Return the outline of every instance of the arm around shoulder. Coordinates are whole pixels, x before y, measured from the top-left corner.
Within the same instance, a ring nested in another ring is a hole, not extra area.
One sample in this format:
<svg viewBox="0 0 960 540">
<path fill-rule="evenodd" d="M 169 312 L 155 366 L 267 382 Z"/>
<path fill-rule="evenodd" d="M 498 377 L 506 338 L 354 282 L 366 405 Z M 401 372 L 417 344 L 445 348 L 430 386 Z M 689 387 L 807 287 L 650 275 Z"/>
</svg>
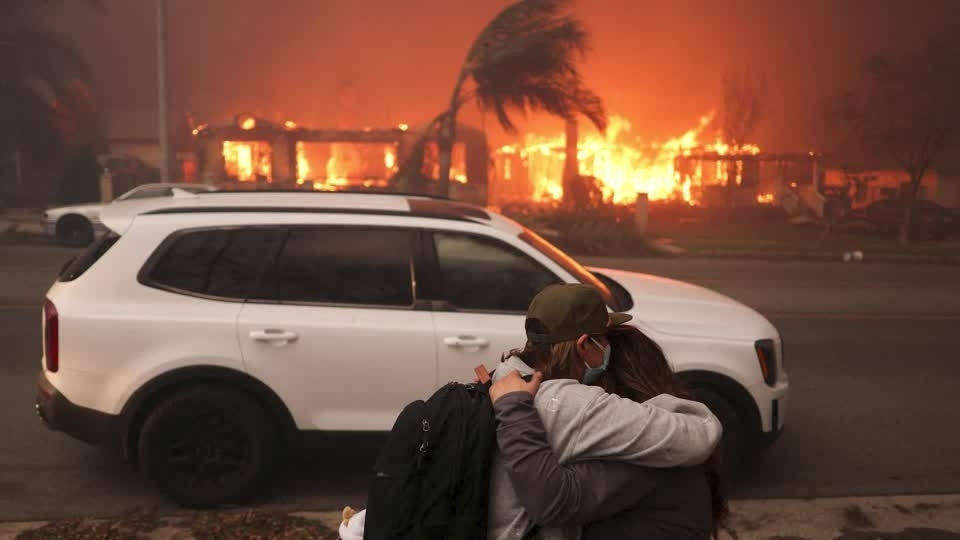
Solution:
<svg viewBox="0 0 960 540">
<path fill-rule="evenodd" d="M 497 440 L 501 457 L 520 502 L 535 523 L 548 527 L 583 524 L 609 517 L 636 505 L 650 493 L 659 479 L 657 470 L 611 461 L 588 461 L 561 465 L 548 442 L 543 423 L 533 404 L 532 395 L 521 392 L 515 392 L 503 396 L 495 402 L 495 411 L 498 419 Z"/>
<path fill-rule="evenodd" d="M 587 387 L 595 394 L 579 416 L 576 440 L 574 448 L 575 459 L 602 458 L 614 459 L 654 467 L 692 466 L 704 463 L 715 449 L 722 435 L 722 425 L 704 404 L 664 394 L 642 403 L 607 393 L 597 387 Z"/>
</svg>

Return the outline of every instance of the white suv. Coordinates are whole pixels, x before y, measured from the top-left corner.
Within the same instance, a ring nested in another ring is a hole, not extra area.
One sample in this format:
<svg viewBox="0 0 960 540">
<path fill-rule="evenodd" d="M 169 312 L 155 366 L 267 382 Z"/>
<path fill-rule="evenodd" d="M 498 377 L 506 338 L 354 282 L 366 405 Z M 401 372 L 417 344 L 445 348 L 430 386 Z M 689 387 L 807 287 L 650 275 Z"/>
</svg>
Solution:
<svg viewBox="0 0 960 540">
<path fill-rule="evenodd" d="M 427 197 L 362 193 L 214 193 L 117 203 L 104 208 L 101 220 L 110 232 L 67 266 L 48 293 L 44 308 L 44 352 L 36 410 L 49 426 L 94 444 L 118 448 L 143 468 L 163 493 L 185 506 L 202 507 L 240 500 L 261 488 L 279 451 L 294 447 L 300 436 L 319 431 L 386 431 L 406 403 L 427 396 L 448 380 L 470 381 L 476 364 L 495 368 L 502 352 L 524 344 L 523 315 L 534 293 L 555 282 L 584 282 L 598 287 L 612 309 L 632 313 L 635 323 L 659 343 L 673 365 L 724 423 L 726 448 L 731 455 L 754 453 L 783 429 L 788 389 L 779 334 L 770 322 L 750 308 L 704 288 L 659 277 L 609 269 L 587 269 L 530 230 L 483 208 Z"/>
</svg>

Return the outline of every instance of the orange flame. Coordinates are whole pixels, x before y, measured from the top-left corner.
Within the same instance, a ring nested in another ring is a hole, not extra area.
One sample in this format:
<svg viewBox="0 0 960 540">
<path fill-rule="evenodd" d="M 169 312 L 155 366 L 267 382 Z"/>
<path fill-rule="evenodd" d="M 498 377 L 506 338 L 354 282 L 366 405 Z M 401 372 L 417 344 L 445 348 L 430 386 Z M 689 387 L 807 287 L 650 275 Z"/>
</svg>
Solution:
<svg viewBox="0 0 960 540">
<path fill-rule="evenodd" d="M 300 141 L 296 143 L 295 151 L 296 149 L 296 176 L 298 184 L 302 184 L 305 179 L 311 177 L 311 169 L 310 164 L 305 154 L 305 147 L 303 142 Z"/>
<path fill-rule="evenodd" d="M 757 154 L 761 150 L 755 145 L 748 145 L 738 148 L 725 144 L 718 136 L 713 143 L 704 144 L 701 139 L 716 115 L 712 112 L 701 118 L 697 126 L 679 136 L 663 142 L 646 142 L 631 134 L 632 124 L 623 116 L 611 115 L 606 135 L 592 134 L 581 138 L 578 145 L 579 174 L 597 178 L 601 184 L 604 199 L 616 204 L 634 203 L 640 193 L 646 193 L 650 200 L 677 200 L 697 205 L 695 193 L 706 181 L 701 167 L 692 173 L 683 176 L 674 169 L 674 159 L 680 155 L 689 155 L 695 149 L 724 155 Z M 500 148 L 497 153 L 502 162 L 499 173 L 502 179 L 509 182 L 516 177 L 518 165 L 525 169 L 536 201 L 561 201 L 563 194 L 562 180 L 565 155 L 565 143 L 563 134 L 549 137 L 528 135 L 523 145 L 508 145 Z M 714 182 L 726 181 L 728 174 L 723 162 L 717 161 Z M 737 167 L 738 184 L 742 164 Z"/>
<path fill-rule="evenodd" d="M 397 169 L 397 148 L 393 145 L 384 145 L 368 143 L 310 143 L 298 142 L 296 145 L 297 183 L 302 185 L 308 182 L 317 191 L 333 191 L 354 185 L 366 187 L 382 187 Z M 318 175 L 319 170 L 312 163 L 324 163 L 321 168 L 323 176 Z"/>
<path fill-rule="evenodd" d="M 236 177 L 240 181 L 252 181 L 258 177 L 262 177 L 268 180 L 272 179 L 271 152 L 270 145 L 264 142 L 223 141 L 222 150 L 226 172 L 230 176 Z"/>
</svg>

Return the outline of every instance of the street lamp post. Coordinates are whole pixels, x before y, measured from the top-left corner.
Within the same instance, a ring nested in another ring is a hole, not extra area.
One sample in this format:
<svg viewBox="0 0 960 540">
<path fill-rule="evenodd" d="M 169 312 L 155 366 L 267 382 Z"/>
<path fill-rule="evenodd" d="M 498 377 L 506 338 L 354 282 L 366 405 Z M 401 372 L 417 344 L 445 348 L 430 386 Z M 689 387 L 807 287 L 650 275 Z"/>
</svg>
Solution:
<svg viewBox="0 0 960 540">
<path fill-rule="evenodd" d="M 156 0 L 157 10 L 156 20 L 157 24 L 157 62 L 158 106 L 158 134 L 160 147 L 161 161 L 160 165 L 161 181 L 165 183 L 170 182 L 170 164 L 167 105 L 167 65 L 166 56 L 167 42 L 166 19 L 166 0 Z"/>
</svg>

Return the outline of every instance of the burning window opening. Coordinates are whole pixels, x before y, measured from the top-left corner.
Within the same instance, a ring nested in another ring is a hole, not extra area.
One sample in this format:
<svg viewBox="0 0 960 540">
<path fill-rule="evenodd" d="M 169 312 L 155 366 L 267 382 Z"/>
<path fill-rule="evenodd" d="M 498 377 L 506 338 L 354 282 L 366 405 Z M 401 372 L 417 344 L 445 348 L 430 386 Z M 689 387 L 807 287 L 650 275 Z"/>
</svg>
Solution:
<svg viewBox="0 0 960 540">
<path fill-rule="evenodd" d="M 468 181 L 466 162 L 466 145 L 463 143 L 454 143 L 452 150 L 450 176 L 451 181 L 458 182 L 465 185 Z M 430 141 L 425 146 L 423 160 L 423 165 L 421 172 L 430 179 L 436 181 L 439 177 L 439 147 L 435 141 Z"/>
<path fill-rule="evenodd" d="M 314 189 L 326 191 L 355 187 L 385 187 L 391 177 L 398 169 L 398 144 L 372 143 L 331 143 L 298 141 L 296 145 L 296 176 L 298 184 L 312 183 Z"/>
<path fill-rule="evenodd" d="M 224 140 L 222 146 L 222 152 L 225 170 L 227 176 L 235 178 L 239 181 L 246 182 L 261 180 L 272 181 L 272 148 L 269 143 L 262 141 L 236 141 Z"/>
</svg>

